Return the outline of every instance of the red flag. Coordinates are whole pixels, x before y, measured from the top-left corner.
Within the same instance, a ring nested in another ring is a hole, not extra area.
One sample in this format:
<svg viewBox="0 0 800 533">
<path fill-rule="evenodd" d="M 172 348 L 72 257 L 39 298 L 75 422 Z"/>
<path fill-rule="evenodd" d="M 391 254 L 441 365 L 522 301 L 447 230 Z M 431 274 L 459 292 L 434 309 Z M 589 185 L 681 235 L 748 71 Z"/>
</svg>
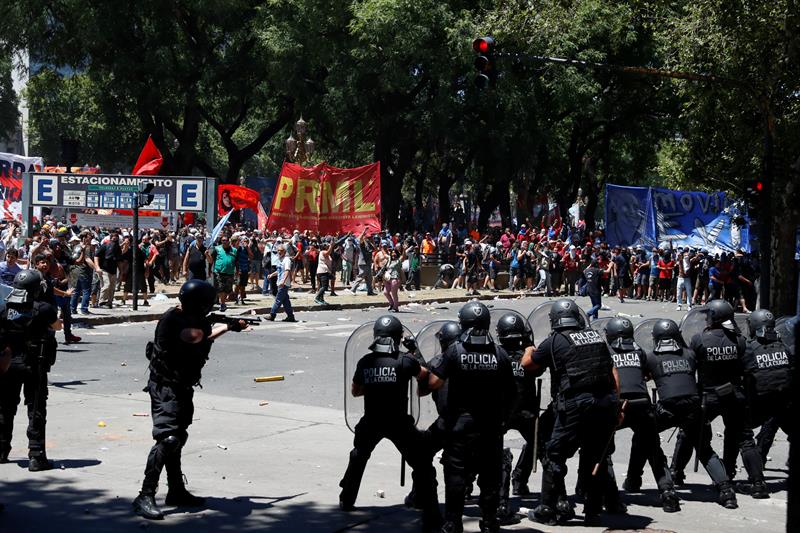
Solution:
<svg viewBox="0 0 800 533">
<path fill-rule="evenodd" d="M 264 232 L 266 231 L 268 219 L 268 216 L 263 206 L 259 200 L 257 207 L 258 207 L 257 211 L 258 219 L 258 227 L 259 231 Z"/>
<path fill-rule="evenodd" d="M 151 136 L 149 136 L 144 147 L 137 160 L 132 172 L 133 175 L 157 175 L 162 165 L 163 161 L 162 155 L 152 140 Z"/>
<path fill-rule="evenodd" d="M 225 184 L 218 186 L 218 213 L 221 217 L 233 209 L 248 208 L 257 211 L 257 207 L 260 200 L 260 195 L 257 191 L 242 186 Z"/>
</svg>

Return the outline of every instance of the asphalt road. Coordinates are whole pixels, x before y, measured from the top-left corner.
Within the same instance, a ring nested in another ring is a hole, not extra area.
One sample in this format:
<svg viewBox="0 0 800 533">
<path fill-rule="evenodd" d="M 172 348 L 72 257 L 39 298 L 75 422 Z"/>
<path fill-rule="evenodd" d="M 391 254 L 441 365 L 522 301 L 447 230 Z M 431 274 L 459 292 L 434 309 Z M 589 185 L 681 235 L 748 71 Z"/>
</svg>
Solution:
<svg viewBox="0 0 800 533">
<path fill-rule="evenodd" d="M 291 420 L 300 426 L 300 431 L 318 431 L 334 441 L 297 443 L 335 452 L 329 460 L 314 456 L 292 465 L 292 481 L 275 482 L 278 488 L 293 483 L 316 506 L 333 512 L 338 478 L 345 463 L 349 438 L 342 414 L 346 384 L 342 354 L 349 335 L 360 325 L 385 313 L 385 307 L 365 310 L 330 311 L 297 313 L 300 324 L 266 323 L 242 334 L 228 333 L 215 343 L 203 376 L 203 389 L 198 393 L 204 402 L 230 406 L 228 413 L 245 412 L 267 399 L 279 415 L 272 423 Z M 146 410 L 142 390 L 147 378 L 147 362 L 144 355 L 145 342 L 152 338 L 155 322 L 75 329 L 85 342 L 60 348 L 58 361 L 49 376 L 57 399 L 80 397 L 82 402 L 123 402 L 130 399 L 120 411 L 130 414 L 130 401 L 137 402 L 136 410 Z M 661 513 L 655 491 L 626 497 L 632 505 L 630 517 L 609 523 L 619 529 L 657 527 L 683 532 L 737 531 L 764 532 L 782 531 L 786 509 L 785 467 L 789 447 L 781 433 L 771 454 L 767 479 L 774 496 L 769 500 L 757 501 L 742 495 L 738 511 L 726 511 L 716 504 L 706 473 L 689 474 L 690 490 L 681 491 L 685 511 L 672 516 Z M 367 498 L 378 488 L 388 487 L 382 473 L 396 474 L 396 453 L 383 443 L 370 463 L 361 498 L 374 506 L 363 521 L 358 514 L 347 527 L 331 526 L 331 530 L 402 530 L 394 522 L 402 497 L 394 492 L 383 499 Z M 126 470 L 107 474 L 119 480 L 124 499 L 132 491 L 147 448 L 148 419 L 134 419 L 141 428 L 124 436 L 135 435 L 136 453 L 119 447 L 117 465 L 129 460 L 136 473 L 131 477 Z M 218 426 L 203 428 L 202 423 L 219 410 L 202 413 L 190 440 L 203 454 L 220 453 L 214 443 L 223 440 L 248 442 L 249 432 L 257 429 L 235 426 L 216 436 Z M 675 304 L 628 302 L 621 304 L 615 299 L 605 300 L 610 309 L 601 312 L 601 317 L 619 313 L 630 317 L 634 323 L 648 318 L 663 317 L 679 320 L 685 313 L 676 311 Z M 399 317 L 414 334 L 432 320 L 455 319 L 461 304 L 440 303 L 405 306 Z M 629 429 L 619 432 L 614 459 L 620 484 L 624 478 L 631 438 Z M 491 306 L 514 309 L 527 316 L 544 298 L 484 302 Z M 252 517 L 242 517 L 238 527 L 257 526 L 263 515 L 254 511 Z M 72 429 L 63 423 L 51 433 L 64 444 Z M 256 376 L 284 375 L 284 382 L 253 383 Z M 512 431 L 505 440 L 516 454 L 523 441 Z M 722 452 L 721 425 L 716 422 L 713 448 Z M 130 524 L 127 504 L 117 505 L 121 523 Z M 196 458 L 192 467 L 196 476 L 209 474 L 213 464 L 201 468 Z M 665 432 L 661 439 L 667 456 L 671 455 L 674 442 Z M 540 481 L 539 474 L 534 475 L 530 488 L 538 493 Z M 526 520 L 510 529 L 530 529 L 534 524 Z M 200 523 L 188 516 L 182 523 L 190 529 Z M 535 501 L 515 501 L 514 506 L 535 507 Z M 308 426 L 307 421 L 316 416 L 325 424 Z M 568 483 L 571 492 L 575 466 L 572 461 Z M 213 513 L 198 515 L 209 519 L 207 530 L 212 530 Z M 587 298 L 577 299 L 584 310 L 590 306 Z M 566 531 L 570 529 L 541 527 L 541 531 Z M 653 481 L 645 472 L 645 485 L 652 489 Z M 111 468 L 114 462 L 103 462 L 97 469 Z M 62 417 L 68 406 L 62 404 L 56 415 Z M 19 414 L 17 435 L 24 435 Z M 325 531 L 325 519 L 313 529 Z M 251 488 L 234 487 L 232 495 Z M 290 523 L 281 522 L 287 531 L 294 530 Z M 342 519 L 334 511 L 332 520 Z M 474 518 L 467 530 L 474 530 Z M 267 448 L 277 446 L 265 441 Z M 293 452 L 284 448 L 288 458 Z"/>
</svg>

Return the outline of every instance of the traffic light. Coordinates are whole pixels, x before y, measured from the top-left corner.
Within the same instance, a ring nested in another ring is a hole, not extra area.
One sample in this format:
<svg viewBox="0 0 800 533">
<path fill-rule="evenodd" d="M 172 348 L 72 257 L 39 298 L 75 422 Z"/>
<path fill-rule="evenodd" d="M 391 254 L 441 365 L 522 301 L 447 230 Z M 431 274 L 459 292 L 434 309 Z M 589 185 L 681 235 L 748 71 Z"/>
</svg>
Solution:
<svg viewBox="0 0 800 533">
<path fill-rule="evenodd" d="M 138 207 L 143 207 L 149 205 L 154 199 L 154 194 L 151 193 L 154 187 L 154 183 L 150 182 L 140 183 L 139 186 L 138 203 Z"/>
<path fill-rule="evenodd" d="M 744 191 L 745 201 L 747 206 L 750 219 L 759 219 L 760 209 L 766 190 L 765 184 L 759 180 L 754 180 L 746 182 Z"/>
<path fill-rule="evenodd" d="M 475 84 L 479 89 L 483 89 L 495 83 L 497 75 L 495 63 L 495 54 L 494 54 L 496 43 L 494 38 L 490 36 L 486 36 L 478 38 L 473 41 L 473 51 L 478 54 L 475 60 L 474 64 L 478 73 L 475 78 Z"/>
</svg>

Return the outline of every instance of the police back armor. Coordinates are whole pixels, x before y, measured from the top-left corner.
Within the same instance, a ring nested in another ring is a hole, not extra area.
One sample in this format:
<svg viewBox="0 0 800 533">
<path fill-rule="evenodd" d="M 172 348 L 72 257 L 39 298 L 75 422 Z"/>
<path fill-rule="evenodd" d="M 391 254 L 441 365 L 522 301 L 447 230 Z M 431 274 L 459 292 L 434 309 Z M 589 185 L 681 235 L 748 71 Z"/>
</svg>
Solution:
<svg viewBox="0 0 800 533">
<path fill-rule="evenodd" d="M 752 339 L 747 342 L 744 360 L 744 370 L 748 383 L 748 389 L 759 395 L 771 393 L 781 393 L 789 390 L 792 379 L 792 367 L 786 346 L 779 340 L 763 343 L 757 339 Z"/>
<path fill-rule="evenodd" d="M 697 359 L 698 369 L 698 380 L 703 388 L 712 388 L 726 385 L 728 383 L 739 386 L 742 374 L 741 359 L 744 353 L 746 343 L 743 337 L 733 332 L 720 328 L 715 329 L 709 329 L 695 336 L 691 342 L 691 347 L 694 351 Z"/>
<path fill-rule="evenodd" d="M 698 394 L 695 376 L 696 364 L 694 354 L 687 349 L 681 347 L 680 351 L 649 355 L 647 362 L 648 370 L 656 383 L 660 400 L 668 400 L 674 398 L 693 396 Z"/>
<path fill-rule="evenodd" d="M 631 350 L 611 348 L 611 354 L 614 366 L 617 370 L 620 383 L 620 393 L 623 395 L 647 395 L 647 390 L 644 378 L 646 363 L 646 357 L 641 348 L 635 347 Z"/>
<path fill-rule="evenodd" d="M 564 353 L 554 354 L 554 364 L 560 371 L 560 392 L 569 395 L 587 391 L 593 391 L 610 392 L 614 388 L 613 373 L 613 362 L 606 343 L 597 331 L 589 328 L 581 330 L 565 330 L 554 332 L 553 336 L 562 336 L 570 346 Z"/>
<path fill-rule="evenodd" d="M 176 308 L 171 308 L 162 317 L 157 324 L 154 341 L 148 342 L 146 349 L 146 355 L 150 362 L 151 376 L 158 382 L 190 388 L 200 383 L 202 369 L 207 361 L 213 341 L 207 340 L 211 332 L 211 323 L 204 318 L 192 316 L 181 312 Z M 204 332 L 204 340 L 195 344 L 186 343 L 179 338 L 182 330 L 191 328 L 200 329 Z"/>
</svg>

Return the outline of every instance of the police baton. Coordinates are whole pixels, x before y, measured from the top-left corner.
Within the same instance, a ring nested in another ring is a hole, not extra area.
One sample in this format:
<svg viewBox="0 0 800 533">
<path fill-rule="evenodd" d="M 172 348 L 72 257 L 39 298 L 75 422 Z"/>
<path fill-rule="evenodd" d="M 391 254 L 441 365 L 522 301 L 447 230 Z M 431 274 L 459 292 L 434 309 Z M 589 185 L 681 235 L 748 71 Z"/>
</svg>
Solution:
<svg viewBox="0 0 800 533">
<path fill-rule="evenodd" d="M 539 428 L 539 423 L 541 411 L 541 399 L 542 379 L 538 379 L 537 381 L 536 404 L 536 418 L 534 422 L 533 449 L 533 459 L 532 472 L 537 473 L 538 450 Z"/>
<path fill-rule="evenodd" d="M 608 440 L 598 461 L 595 465 L 592 471 L 592 476 L 596 476 L 598 474 L 601 464 L 605 462 L 606 456 L 611 445 L 614 439 L 617 428 L 614 428 Z M 628 400 L 624 400 L 621 407 L 620 412 L 624 414 L 626 408 L 628 404 Z"/>
<path fill-rule="evenodd" d="M 703 433 L 705 430 L 706 415 L 707 403 L 707 396 L 704 392 L 702 396 L 701 411 L 701 415 L 699 431 L 698 435 L 697 446 L 695 450 L 695 458 L 693 470 L 697 474 L 699 467 L 699 455 L 703 440 Z"/>
</svg>

